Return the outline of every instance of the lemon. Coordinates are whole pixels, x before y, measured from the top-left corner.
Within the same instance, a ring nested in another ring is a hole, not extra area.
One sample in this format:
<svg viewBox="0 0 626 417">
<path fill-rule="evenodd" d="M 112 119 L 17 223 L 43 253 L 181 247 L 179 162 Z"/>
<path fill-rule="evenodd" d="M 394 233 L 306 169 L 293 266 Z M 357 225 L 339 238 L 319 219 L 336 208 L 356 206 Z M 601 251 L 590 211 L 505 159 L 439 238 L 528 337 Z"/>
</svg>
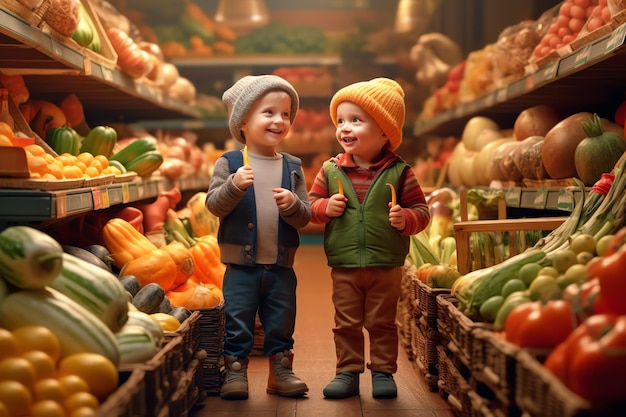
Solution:
<svg viewBox="0 0 626 417">
<path fill-rule="evenodd" d="M 594 236 L 589 234 L 582 233 L 573 237 L 570 242 L 570 250 L 577 254 L 581 252 L 587 252 L 595 254 L 596 246 L 597 242 Z"/>
</svg>

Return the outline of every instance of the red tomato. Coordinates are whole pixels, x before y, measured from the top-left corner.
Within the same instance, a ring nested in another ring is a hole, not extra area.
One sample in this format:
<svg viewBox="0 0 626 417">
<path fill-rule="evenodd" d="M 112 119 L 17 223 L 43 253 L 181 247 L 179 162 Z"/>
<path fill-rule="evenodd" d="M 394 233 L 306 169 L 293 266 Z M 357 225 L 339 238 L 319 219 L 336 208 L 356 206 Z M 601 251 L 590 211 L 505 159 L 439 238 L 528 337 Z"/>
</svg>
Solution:
<svg viewBox="0 0 626 417">
<path fill-rule="evenodd" d="M 598 278 L 600 285 L 600 292 L 605 303 L 610 312 L 617 314 L 626 314 L 626 304 L 624 301 L 624 294 L 626 294 L 626 281 L 623 277 L 624 270 L 626 269 L 626 246 L 622 246 L 618 251 L 608 256 L 603 257 L 602 262 L 593 269 L 595 269 L 593 277 Z"/>
<path fill-rule="evenodd" d="M 538 301 L 523 304 L 514 308 L 507 317 L 505 324 L 506 340 L 521 347 L 541 349 L 552 349 L 567 338 L 570 333 L 574 330 L 580 321 L 574 313 L 570 301 L 559 299 L 561 300 L 551 300 L 545 303 Z"/>
<path fill-rule="evenodd" d="M 623 402 L 626 397 L 626 386 L 623 382 L 623 376 L 626 372 L 626 316 L 621 316 L 610 314 L 599 314 L 590 317 L 581 325 L 557 348 L 549 355 L 545 362 L 545 366 L 562 380 L 569 389 L 589 401 L 595 406 L 600 407 L 619 402 Z"/>
</svg>

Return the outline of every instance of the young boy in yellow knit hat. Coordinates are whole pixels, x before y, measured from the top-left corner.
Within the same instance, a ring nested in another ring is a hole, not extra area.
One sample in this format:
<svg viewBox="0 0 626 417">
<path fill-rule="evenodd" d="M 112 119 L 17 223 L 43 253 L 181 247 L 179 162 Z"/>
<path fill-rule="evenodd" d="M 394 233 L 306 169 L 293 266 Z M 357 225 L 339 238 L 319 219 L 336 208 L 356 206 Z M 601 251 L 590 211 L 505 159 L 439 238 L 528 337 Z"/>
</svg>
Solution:
<svg viewBox="0 0 626 417">
<path fill-rule="evenodd" d="M 366 366 L 372 371 L 373 398 L 395 398 L 398 390 L 392 375 L 397 371 L 398 337 L 395 321 L 397 304 L 401 289 L 402 266 L 409 249 L 409 236 L 418 233 L 427 227 L 430 220 L 430 213 L 422 190 L 410 166 L 394 152 L 402 142 L 402 131 L 405 115 L 404 93 L 400 85 L 391 79 L 378 78 L 368 81 L 355 83 L 341 89 L 333 97 L 330 104 L 330 114 L 336 129 L 336 138 L 344 151 L 323 164 L 309 192 L 313 223 L 325 223 L 324 246 L 333 283 L 332 297 L 335 309 L 335 326 L 333 330 L 337 357 L 336 376 L 323 390 L 324 397 L 334 399 L 345 398 L 359 394 L 359 376 L 366 368 L 363 327 L 367 330 L 370 338 L 370 362 Z"/>
<path fill-rule="evenodd" d="M 253 347 L 255 319 L 257 311 L 264 330 L 264 352 L 269 359 L 268 393 L 289 397 L 303 396 L 309 389 L 292 371 L 297 279 L 293 268 L 294 258 L 300 242 L 298 230 L 308 224 L 310 219 L 310 208 L 300 159 L 287 153 L 276 152 L 276 147 L 285 139 L 296 116 L 299 104 L 298 94 L 290 83 L 275 75 L 244 76 L 225 92 L 222 97 L 229 111 L 229 128 L 234 138 L 245 145 L 244 149 L 224 153 L 216 162 L 207 195 L 206 205 L 220 220 L 218 239 L 221 259 L 227 266 L 223 281 L 225 328 L 224 346 L 225 378 L 220 394 L 223 399 L 240 400 L 248 398 L 248 381 L 247 377 L 248 357 Z"/>
</svg>

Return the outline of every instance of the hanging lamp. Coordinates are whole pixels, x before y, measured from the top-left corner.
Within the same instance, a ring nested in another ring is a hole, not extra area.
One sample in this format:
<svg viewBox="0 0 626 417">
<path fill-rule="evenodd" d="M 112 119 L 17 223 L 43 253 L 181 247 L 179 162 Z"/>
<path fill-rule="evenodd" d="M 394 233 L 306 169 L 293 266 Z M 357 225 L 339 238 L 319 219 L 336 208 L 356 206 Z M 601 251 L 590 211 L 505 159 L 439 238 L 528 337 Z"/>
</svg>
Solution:
<svg viewBox="0 0 626 417">
<path fill-rule="evenodd" d="M 264 0 L 220 0 L 216 11 L 215 18 L 217 22 L 223 23 L 234 29 L 250 29 L 267 25 L 269 21 L 269 14 Z"/>
<path fill-rule="evenodd" d="M 399 0 L 396 16 L 395 25 L 395 31 L 399 33 L 409 33 L 422 34 L 429 25 L 434 13 L 439 7 L 441 0 Z"/>
</svg>

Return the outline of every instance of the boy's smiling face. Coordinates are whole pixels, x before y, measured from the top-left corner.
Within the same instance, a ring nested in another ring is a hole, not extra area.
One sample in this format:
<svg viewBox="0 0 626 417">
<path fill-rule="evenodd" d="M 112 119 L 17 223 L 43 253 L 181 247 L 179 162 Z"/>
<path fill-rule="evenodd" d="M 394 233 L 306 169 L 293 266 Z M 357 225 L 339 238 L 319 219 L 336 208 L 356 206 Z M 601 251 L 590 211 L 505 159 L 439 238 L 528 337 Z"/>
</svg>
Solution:
<svg viewBox="0 0 626 417">
<path fill-rule="evenodd" d="M 346 153 L 352 154 L 353 158 L 356 163 L 370 163 L 376 160 L 381 153 L 382 148 L 388 143 L 388 139 L 384 134 L 377 122 L 364 110 L 359 106 L 353 102 L 343 101 L 337 107 L 337 119 L 336 138 Z"/>
<path fill-rule="evenodd" d="M 251 107 L 246 116 L 241 128 L 246 140 L 246 144 L 251 153 L 263 156 L 273 156 L 275 147 L 284 140 L 291 127 L 291 97 L 285 91 L 270 91 L 258 99 Z"/>
</svg>

